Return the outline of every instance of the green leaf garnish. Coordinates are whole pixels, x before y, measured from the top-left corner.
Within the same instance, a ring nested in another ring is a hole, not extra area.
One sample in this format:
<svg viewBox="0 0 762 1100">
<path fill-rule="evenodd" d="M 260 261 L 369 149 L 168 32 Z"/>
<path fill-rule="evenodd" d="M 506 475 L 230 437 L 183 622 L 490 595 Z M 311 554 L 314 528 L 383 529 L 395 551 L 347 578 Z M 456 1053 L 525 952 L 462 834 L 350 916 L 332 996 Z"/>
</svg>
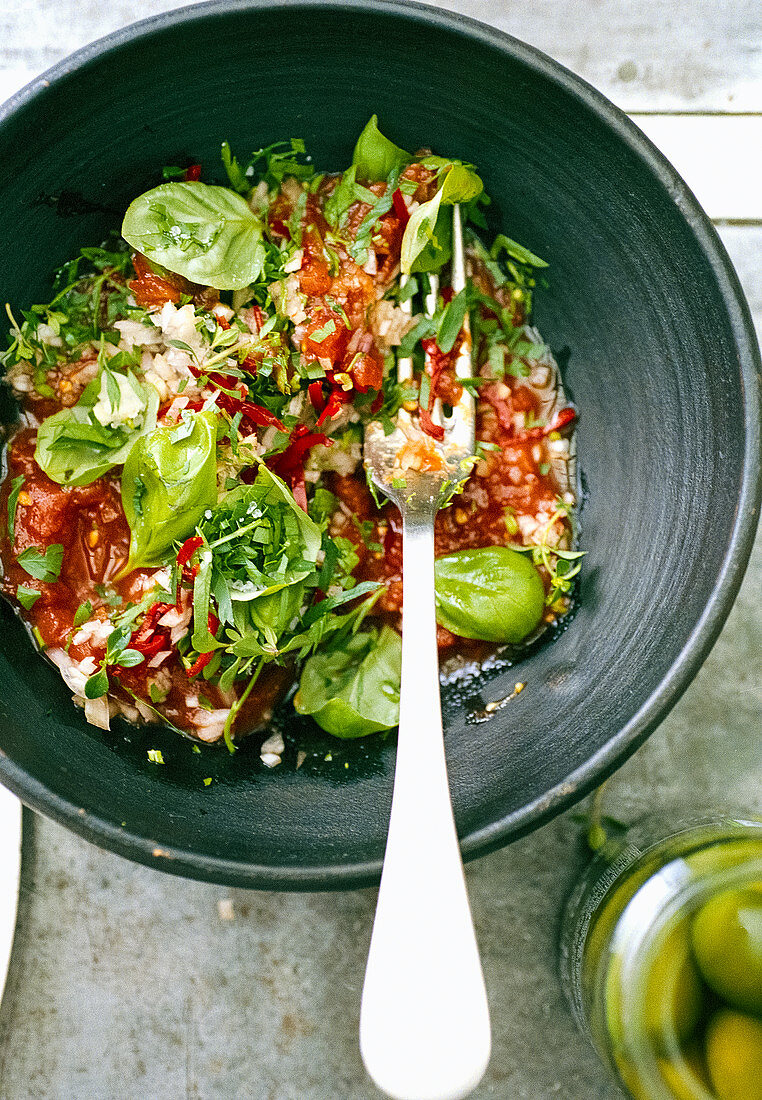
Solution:
<svg viewBox="0 0 762 1100">
<path fill-rule="evenodd" d="M 44 552 L 34 547 L 28 548 L 19 554 L 16 560 L 29 575 L 46 583 L 53 583 L 58 579 L 62 566 L 64 549 L 62 544 L 54 544 L 47 547 Z"/>
<path fill-rule="evenodd" d="M 62 409 L 43 420 L 38 430 L 35 459 L 43 471 L 58 484 L 76 486 L 88 485 L 117 465 L 124 463 L 132 447 L 140 436 L 155 429 L 160 399 L 158 392 L 149 384 L 139 382 L 133 374 L 116 374 L 105 366 L 96 378 L 85 389 L 76 405 Z"/>
<path fill-rule="evenodd" d="M 101 667 L 98 671 L 88 678 L 85 684 L 85 696 L 89 699 L 97 699 L 107 694 L 109 687 L 109 682 L 108 675 L 105 668 Z"/>
<path fill-rule="evenodd" d="M 482 548 L 457 551 L 438 558 L 435 563 L 436 585 L 436 615 L 438 623 L 459 636 L 498 643 L 503 642 L 518 643 L 534 630 L 541 620 L 545 603 L 545 594 L 542 579 L 533 564 L 519 552 L 503 546 L 490 546 Z"/>
<path fill-rule="evenodd" d="M 11 491 L 8 498 L 8 535 L 9 541 L 12 547 L 15 537 L 15 519 L 16 511 L 19 495 L 22 489 L 25 479 L 23 475 L 19 475 L 12 480 L 11 485 Z"/>
<path fill-rule="evenodd" d="M 548 267 L 548 263 L 520 244 L 512 240 L 502 233 L 496 236 L 489 254 L 495 260 L 503 250 L 513 259 L 522 264 L 533 267 L 543 268 Z"/>
<path fill-rule="evenodd" d="M 75 630 L 91 618 L 93 608 L 91 602 L 88 600 L 79 605 L 75 613 L 72 626 Z"/>
<path fill-rule="evenodd" d="M 196 283 L 221 289 L 243 289 L 262 277 L 266 255 L 261 218 L 253 213 L 244 199 L 228 188 L 196 182 L 164 183 L 140 196 L 128 208 L 122 227 L 122 234 L 131 246 L 145 255 L 149 260 Z"/>
<path fill-rule="evenodd" d="M 448 303 L 443 312 L 437 330 L 437 344 L 442 352 L 449 353 L 452 349 L 463 325 L 467 307 L 467 292 L 464 288 Z"/>
<path fill-rule="evenodd" d="M 251 187 L 250 183 L 244 171 L 239 164 L 235 156 L 232 155 L 231 148 L 228 142 L 224 141 L 221 147 L 221 158 L 231 185 L 235 190 L 242 194 L 247 193 Z"/>
<path fill-rule="evenodd" d="M 398 723 L 401 667 L 401 640 L 399 634 L 387 625 L 379 633 L 374 630 L 353 635 L 339 648 L 312 656 L 305 663 L 294 705 L 299 714 L 310 714 L 326 732 L 342 738 L 353 738 L 392 728 Z"/>
<path fill-rule="evenodd" d="M 16 596 L 20 604 L 26 609 L 30 609 L 36 601 L 40 597 L 41 593 L 35 589 L 25 585 L 17 585 Z"/>
<path fill-rule="evenodd" d="M 216 472 L 216 450 L 217 418 L 212 410 L 184 414 L 180 424 L 172 427 L 161 426 L 136 441 L 126 461 L 122 476 L 122 503 L 131 531 L 130 554 L 125 573 L 140 566 L 151 566 L 161 564 L 174 543 L 182 541 L 190 535 L 206 510 L 213 507 L 217 499 Z"/>
<path fill-rule="evenodd" d="M 413 160 L 412 156 L 381 134 L 378 128 L 377 115 L 373 114 L 359 136 L 353 153 L 352 164 L 359 179 L 375 182 L 385 180 L 393 169 L 402 169 Z"/>
<path fill-rule="evenodd" d="M 411 216 L 404 232 L 401 249 L 401 269 L 403 274 L 408 274 L 412 271 L 427 271 L 436 270 L 450 258 L 451 218 L 439 209 L 444 206 L 467 203 L 481 194 L 484 185 L 475 171 L 459 162 L 444 162 L 450 166 L 441 170 L 439 187 L 435 195 L 416 209 Z"/>
</svg>

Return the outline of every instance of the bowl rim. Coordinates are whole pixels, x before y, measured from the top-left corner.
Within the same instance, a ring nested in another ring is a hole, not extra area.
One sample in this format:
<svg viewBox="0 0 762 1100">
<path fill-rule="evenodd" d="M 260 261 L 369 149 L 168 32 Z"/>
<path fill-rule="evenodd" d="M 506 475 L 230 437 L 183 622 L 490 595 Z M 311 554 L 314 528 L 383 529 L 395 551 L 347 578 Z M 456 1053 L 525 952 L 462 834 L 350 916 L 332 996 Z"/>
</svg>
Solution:
<svg viewBox="0 0 762 1100">
<path fill-rule="evenodd" d="M 214 16 L 270 9 L 306 9 L 388 15 L 449 31 L 510 56 L 578 100 L 582 107 L 604 123 L 650 172 L 670 196 L 712 270 L 726 310 L 738 355 L 744 402 L 745 451 L 736 513 L 723 562 L 708 602 L 681 651 L 657 689 L 642 704 L 626 724 L 596 752 L 543 795 L 459 839 L 465 861 L 490 852 L 545 823 L 601 783 L 642 744 L 684 692 L 717 639 L 739 589 L 754 541 L 762 492 L 762 467 L 759 462 L 762 410 L 762 361 L 750 311 L 737 275 L 714 226 L 676 170 L 627 115 L 590 84 L 544 53 L 499 29 L 462 14 L 410 0 L 207 0 L 145 18 L 94 40 L 49 68 L 0 105 L 0 125 L 47 91 L 52 84 L 97 59 L 145 37 Z M 379 882 L 382 860 L 306 866 L 274 866 L 189 852 L 115 826 L 57 794 L 0 753 L 0 780 L 27 804 L 93 843 L 147 866 L 201 880 L 235 886 L 287 890 L 317 890 L 353 888 Z"/>
</svg>

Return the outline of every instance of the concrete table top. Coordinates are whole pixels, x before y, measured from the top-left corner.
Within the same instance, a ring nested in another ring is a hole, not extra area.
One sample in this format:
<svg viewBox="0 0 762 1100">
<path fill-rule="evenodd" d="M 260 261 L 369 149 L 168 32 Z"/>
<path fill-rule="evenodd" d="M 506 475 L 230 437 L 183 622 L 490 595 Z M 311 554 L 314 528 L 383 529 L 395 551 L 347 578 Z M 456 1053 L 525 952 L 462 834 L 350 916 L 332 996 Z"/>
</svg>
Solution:
<svg viewBox="0 0 762 1100">
<path fill-rule="evenodd" d="M 254 893 L 177 879 L 101 851 L 27 810 L 17 936 L 0 1016 L 0 1098 L 17 1100 L 376 1100 L 380 1096 L 364 1073 L 357 1046 L 360 992 L 375 902 L 373 889 L 334 895 Z M 535 0 L 449 0 L 443 6 L 480 18 L 536 45 L 589 80 L 634 117 L 671 158 L 716 220 L 762 331 L 762 10 L 757 0 L 676 0 L 666 8 L 659 0 Z M 511 846 L 469 865 L 467 874 L 493 1015 L 493 1059 L 475 1100 L 614 1100 L 618 1094 L 575 1027 L 565 1005 L 556 970 L 557 934 L 563 900 L 587 859 L 580 826 L 572 811 Z M 605 794 L 606 809 L 625 820 L 666 808 L 736 807 L 762 811 L 762 685 L 762 538 L 758 541 L 741 594 L 709 659 L 672 714 L 610 782 Z M 0 12 L 0 100 L 76 47 L 135 19 L 177 6 L 166 1 L 16 0 Z"/>
</svg>

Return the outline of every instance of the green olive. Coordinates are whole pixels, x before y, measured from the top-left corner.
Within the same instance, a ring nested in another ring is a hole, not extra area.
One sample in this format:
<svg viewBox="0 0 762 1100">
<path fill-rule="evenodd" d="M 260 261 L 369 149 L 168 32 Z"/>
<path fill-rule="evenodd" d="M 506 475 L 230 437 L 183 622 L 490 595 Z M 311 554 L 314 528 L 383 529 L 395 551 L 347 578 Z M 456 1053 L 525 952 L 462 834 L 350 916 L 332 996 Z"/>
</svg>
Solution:
<svg viewBox="0 0 762 1100">
<path fill-rule="evenodd" d="M 682 923 L 668 933 L 651 967 L 646 986 L 646 1025 L 649 1036 L 657 1043 L 666 1033 L 673 1032 L 679 1043 L 685 1041 L 693 1032 L 701 1010 L 702 992 L 700 978 L 690 952 L 690 944 L 687 925 Z"/>
<path fill-rule="evenodd" d="M 706 1058 L 714 1089 L 719 1100 L 762 1100 L 762 1021 L 730 1009 L 720 1009 L 708 1023 L 706 1038 Z"/>
<path fill-rule="evenodd" d="M 692 928 L 693 951 L 704 979 L 713 990 L 734 1007 L 753 1013 L 762 1013 L 762 881 L 741 890 L 727 891 L 717 895 L 705 904 L 695 917 Z"/>
<path fill-rule="evenodd" d="M 703 1053 L 696 1041 L 689 1044 L 682 1053 L 680 1060 L 659 1059 L 658 1063 L 660 1074 L 676 1100 L 695 1100 L 700 1088 L 710 1092 L 712 1088 L 705 1063 Z"/>
<path fill-rule="evenodd" d="M 659 1073 L 674 1100 L 697 1100 L 697 1096 L 703 1095 L 701 1089 L 712 1093 L 712 1086 L 704 1063 L 703 1054 L 696 1043 L 691 1043 L 676 1061 L 660 1057 L 657 1062 Z M 632 1063 L 619 1052 L 614 1052 L 614 1059 L 622 1082 L 634 1100 L 653 1100 L 655 1094 L 644 1082 Z"/>
<path fill-rule="evenodd" d="M 687 924 L 683 922 L 669 931 L 651 965 L 645 986 L 644 1022 L 647 1035 L 657 1050 L 666 1050 L 670 1035 L 679 1043 L 685 1042 L 694 1031 L 702 1006 L 702 988 L 700 978 L 691 954 Z M 607 979 L 607 1008 L 609 1032 L 616 1045 L 624 1040 L 621 997 L 621 961 L 615 954 L 610 961 Z"/>
<path fill-rule="evenodd" d="M 758 840 L 733 840 L 720 843 L 715 843 L 691 853 L 685 857 L 685 862 L 695 874 L 702 876 L 727 870 L 732 867 L 738 866 L 748 860 L 759 859 L 762 855 L 762 843 Z"/>
</svg>

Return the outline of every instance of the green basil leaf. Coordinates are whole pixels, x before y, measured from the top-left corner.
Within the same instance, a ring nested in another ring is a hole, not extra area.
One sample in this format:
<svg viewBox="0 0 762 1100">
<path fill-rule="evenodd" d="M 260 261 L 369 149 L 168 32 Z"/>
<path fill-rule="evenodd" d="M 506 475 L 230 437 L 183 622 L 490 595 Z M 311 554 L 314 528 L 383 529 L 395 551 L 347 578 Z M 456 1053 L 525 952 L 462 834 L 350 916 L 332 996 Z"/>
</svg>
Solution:
<svg viewBox="0 0 762 1100">
<path fill-rule="evenodd" d="M 145 658 L 143 654 L 134 649 L 126 648 L 121 653 L 117 663 L 119 667 L 126 668 L 134 667 L 142 663 Z"/>
<path fill-rule="evenodd" d="M 379 182 L 385 180 L 393 169 L 401 169 L 414 160 L 412 156 L 381 134 L 377 124 L 377 115 L 373 114 L 359 136 L 353 154 L 352 162 L 358 178 L 370 182 Z"/>
<path fill-rule="evenodd" d="M 210 652 L 219 646 L 217 642 L 209 629 L 209 618 L 213 557 L 212 552 L 205 548 L 199 555 L 199 571 L 195 579 L 193 594 L 193 614 L 194 628 L 191 644 L 196 651 L 204 654 Z"/>
<path fill-rule="evenodd" d="M 451 216 L 442 212 L 441 207 L 471 201 L 483 191 L 482 180 L 473 170 L 459 162 L 451 162 L 450 169 L 442 172 L 440 185 L 435 195 L 414 211 L 404 231 L 401 248 L 401 269 L 403 274 L 409 274 L 413 271 L 429 271 L 439 269 L 450 257 Z M 445 220 L 450 225 L 449 232 L 445 227 Z"/>
<path fill-rule="evenodd" d="M 209 517 L 200 524 L 200 529 L 206 538 L 214 556 L 215 571 L 225 578 L 232 603 L 259 599 L 304 579 L 313 571 L 322 540 L 319 528 L 299 506 L 285 483 L 261 463 L 254 484 L 240 486 L 225 495 Z"/>
<path fill-rule="evenodd" d="M 17 585 L 16 596 L 20 604 L 26 609 L 30 609 L 36 601 L 42 594 L 35 589 L 25 585 Z"/>
<path fill-rule="evenodd" d="M 462 550 L 438 558 L 435 563 L 436 583 L 436 615 L 438 623 L 458 636 L 492 642 L 519 643 L 539 625 L 544 609 L 544 586 L 538 571 L 526 556 L 502 545 Z"/>
<path fill-rule="evenodd" d="M 174 182 L 160 185 L 135 199 L 128 209 L 122 225 L 122 235 L 127 242 L 153 262 L 198 284 L 223 289 L 244 289 L 262 276 L 266 254 L 261 218 L 252 212 L 244 198 L 229 188 L 197 182 Z"/>
<path fill-rule="evenodd" d="M 416 260 L 427 245 L 431 244 L 436 251 L 438 243 L 435 233 L 440 205 L 442 201 L 442 191 L 441 187 L 430 200 L 421 204 L 412 214 L 404 232 L 401 247 L 401 269 L 403 274 L 410 274 Z"/>
<path fill-rule="evenodd" d="M 261 656 L 265 651 L 272 657 L 279 653 L 280 639 L 299 615 L 304 601 L 305 579 L 316 571 L 316 562 L 322 539 L 320 529 L 297 504 L 291 492 L 282 480 L 261 463 L 254 484 L 240 486 L 225 495 L 214 510 L 198 525 L 209 546 L 201 555 L 201 567 L 194 586 L 194 624 L 193 647 L 199 652 L 209 652 L 220 645 L 209 636 L 202 618 L 213 594 L 222 622 L 233 622 L 239 636 L 230 650 L 238 657 Z"/>
<path fill-rule="evenodd" d="M 34 578 L 47 583 L 55 582 L 59 577 L 62 565 L 64 549 L 62 544 L 49 545 L 43 553 L 38 548 L 32 547 L 28 548 L 18 555 L 16 560 L 28 574 Z"/>
<path fill-rule="evenodd" d="M 299 714 L 309 714 L 326 732 L 342 738 L 353 738 L 392 728 L 398 723 L 401 668 L 401 638 L 391 627 L 384 626 L 379 635 L 376 631 L 359 633 L 350 636 L 339 650 L 316 653 L 306 661 L 294 701 L 295 708 Z"/>
<path fill-rule="evenodd" d="M 457 203 L 464 204 L 478 196 L 483 190 L 483 183 L 474 170 L 456 161 L 452 165 L 451 169 L 444 175 L 441 187 L 443 204 L 450 205 Z"/>
<path fill-rule="evenodd" d="M 12 547 L 15 537 L 15 518 L 18 498 L 23 486 L 25 479 L 24 475 L 19 475 L 13 479 L 7 505 L 8 513 L 8 537 Z"/>
<path fill-rule="evenodd" d="M 304 600 L 304 581 L 298 581 L 276 591 L 262 596 L 245 604 L 235 604 L 234 615 L 240 630 L 243 625 L 242 634 L 253 627 L 263 638 L 269 648 L 276 652 L 279 648 L 279 641 L 299 612 Z"/>
<path fill-rule="evenodd" d="M 125 573 L 140 566 L 155 566 L 163 563 L 174 542 L 182 542 L 192 533 L 207 509 L 213 508 L 217 500 L 216 467 L 216 415 L 210 410 L 184 414 L 180 424 L 172 427 L 159 426 L 136 441 L 125 463 L 122 478 L 122 503 L 131 531 L 130 553 Z"/>
<path fill-rule="evenodd" d="M 85 696 L 89 699 L 94 699 L 102 697 L 108 692 L 109 686 L 108 674 L 102 666 L 98 671 L 88 678 L 85 684 Z"/>
<path fill-rule="evenodd" d="M 91 618 L 93 608 L 92 604 L 89 600 L 80 604 L 76 611 L 72 625 L 73 629 L 76 629 Z"/>
<path fill-rule="evenodd" d="M 124 463 L 138 437 L 155 430 L 160 397 L 153 385 L 140 383 L 133 375 L 115 375 L 105 366 L 98 377 L 88 386 L 75 406 L 63 409 L 46 418 L 38 428 L 35 460 L 50 479 L 62 485 L 81 486 L 90 484 L 116 466 Z M 109 397 L 109 377 L 114 381 L 118 392 L 110 392 L 115 401 Z M 98 416 L 113 423 L 102 423 Z"/>
<path fill-rule="evenodd" d="M 125 621 L 115 628 L 107 637 L 105 660 L 107 664 L 117 664 L 120 657 L 126 648 L 133 631 L 131 623 Z"/>
</svg>

